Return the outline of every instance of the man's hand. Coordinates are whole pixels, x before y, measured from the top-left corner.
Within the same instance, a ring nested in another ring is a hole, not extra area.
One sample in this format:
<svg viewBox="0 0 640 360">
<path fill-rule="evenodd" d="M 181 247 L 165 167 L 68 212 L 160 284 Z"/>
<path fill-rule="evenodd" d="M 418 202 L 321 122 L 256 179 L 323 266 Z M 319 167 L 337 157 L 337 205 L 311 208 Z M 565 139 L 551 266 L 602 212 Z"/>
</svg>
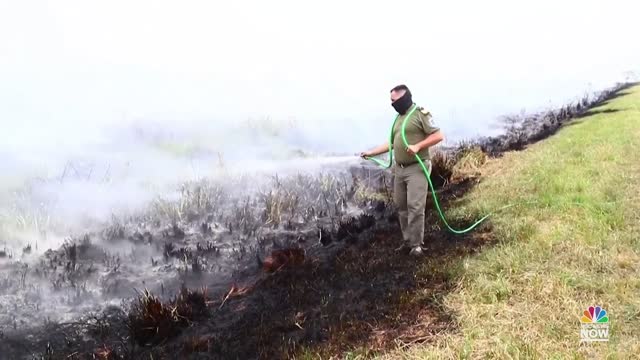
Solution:
<svg viewBox="0 0 640 360">
<path fill-rule="evenodd" d="M 418 153 L 421 150 L 419 146 L 417 145 L 409 145 L 407 149 L 407 151 L 410 155 L 414 155 Z"/>
<path fill-rule="evenodd" d="M 363 158 L 372 157 L 385 153 L 389 151 L 389 147 L 388 143 L 384 143 L 370 150 L 362 152 L 359 155 Z"/>
</svg>

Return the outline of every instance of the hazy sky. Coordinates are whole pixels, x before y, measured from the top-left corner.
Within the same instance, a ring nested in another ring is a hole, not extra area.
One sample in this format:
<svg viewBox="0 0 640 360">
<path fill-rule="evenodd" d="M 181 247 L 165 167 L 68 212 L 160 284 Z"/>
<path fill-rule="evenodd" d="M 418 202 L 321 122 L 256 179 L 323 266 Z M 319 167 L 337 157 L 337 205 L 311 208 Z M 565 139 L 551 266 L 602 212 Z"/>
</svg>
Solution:
<svg viewBox="0 0 640 360">
<path fill-rule="evenodd" d="M 637 36 L 638 5 L 633 1 L 538 0 L 534 1 L 273 1 L 88 1 L 0 0 L 0 118 L 5 148 L 90 137 L 92 127 L 143 119 L 176 122 L 203 120 L 213 123 L 268 116 L 280 119 L 294 118 L 308 124 L 344 123 L 356 130 L 372 126 L 365 136 L 379 136 L 383 140 L 393 112 L 388 100 L 388 89 L 399 83 L 408 83 L 419 103 L 431 109 L 438 124 L 450 133 L 472 133 L 486 128 L 488 120 L 505 112 L 532 108 L 579 95 L 591 86 L 593 91 L 622 78 L 623 72 L 640 68 L 640 48 Z"/>
</svg>

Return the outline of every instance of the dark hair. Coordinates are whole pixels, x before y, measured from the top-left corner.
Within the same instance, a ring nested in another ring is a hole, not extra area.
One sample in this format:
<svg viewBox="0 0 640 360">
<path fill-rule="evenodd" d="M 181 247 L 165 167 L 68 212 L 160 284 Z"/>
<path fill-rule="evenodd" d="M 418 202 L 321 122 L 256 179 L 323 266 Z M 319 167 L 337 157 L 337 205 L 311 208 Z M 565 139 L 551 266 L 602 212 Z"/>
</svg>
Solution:
<svg viewBox="0 0 640 360">
<path fill-rule="evenodd" d="M 390 92 L 398 91 L 403 90 L 404 90 L 409 93 L 410 93 L 410 91 L 408 87 L 406 85 L 402 84 L 400 85 L 398 85 L 393 88 L 392 88 Z"/>
</svg>

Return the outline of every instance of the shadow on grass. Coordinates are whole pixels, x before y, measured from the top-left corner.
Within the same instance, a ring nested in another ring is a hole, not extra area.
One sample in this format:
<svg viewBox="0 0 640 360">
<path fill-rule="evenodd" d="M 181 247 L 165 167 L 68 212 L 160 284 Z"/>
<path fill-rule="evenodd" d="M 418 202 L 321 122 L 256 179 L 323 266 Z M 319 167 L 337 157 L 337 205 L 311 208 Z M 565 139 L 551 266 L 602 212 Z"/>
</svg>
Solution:
<svg viewBox="0 0 640 360">
<path fill-rule="evenodd" d="M 598 110 L 594 109 L 586 112 L 576 117 L 571 121 L 563 125 L 563 127 L 568 128 L 577 125 L 581 124 L 585 121 L 587 121 L 590 116 L 601 114 L 611 114 L 626 111 L 623 109 L 608 109 Z"/>
<path fill-rule="evenodd" d="M 628 83 L 619 85 L 619 89 L 600 101 L 595 103 L 590 107 L 595 108 L 603 106 L 609 105 L 611 101 L 624 96 L 631 94 L 632 93 L 626 90 L 636 86 L 640 85 L 640 82 L 632 82 Z"/>
<path fill-rule="evenodd" d="M 595 109 L 587 111 L 586 112 L 576 117 L 576 119 L 583 119 L 583 118 L 595 115 L 602 114 L 610 114 L 617 113 L 625 110 L 623 109 Z M 569 123 L 566 125 L 570 125 L 574 123 L 573 121 Z"/>
</svg>

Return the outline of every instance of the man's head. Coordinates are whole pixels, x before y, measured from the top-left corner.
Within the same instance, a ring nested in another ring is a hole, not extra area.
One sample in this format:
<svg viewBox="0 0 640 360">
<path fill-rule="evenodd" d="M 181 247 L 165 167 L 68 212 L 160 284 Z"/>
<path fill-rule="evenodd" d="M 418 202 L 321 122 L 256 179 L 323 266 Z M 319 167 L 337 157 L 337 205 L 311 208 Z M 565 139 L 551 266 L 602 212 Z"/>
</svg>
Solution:
<svg viewBox="0 0 640 360">
<path fill-rule="evenodd" d="M 398 85 L 393 88 L 390 93 L 392 105 L 396 111 L 400 114 L 405 114 L 408 109 L 413 105 L 412 96 L 411 92 L 406 85 Z"/>
</svg>

